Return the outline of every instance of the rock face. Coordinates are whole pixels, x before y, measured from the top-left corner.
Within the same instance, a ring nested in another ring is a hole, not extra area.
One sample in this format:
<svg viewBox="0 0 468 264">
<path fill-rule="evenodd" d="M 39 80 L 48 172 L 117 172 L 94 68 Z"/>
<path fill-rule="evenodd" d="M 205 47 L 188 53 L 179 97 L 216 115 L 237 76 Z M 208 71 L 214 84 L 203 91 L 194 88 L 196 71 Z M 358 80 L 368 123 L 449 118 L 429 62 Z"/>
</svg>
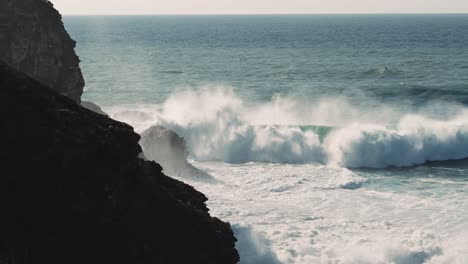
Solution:
<svg viewBox="0 0 468 264">
<path fill-rule="evenodd" d="M 225 264 L 236 263 L 239 258 L 235 247 L 235 239 L 229 225 L 209 215 L 205 203 L 208 198 L 188 185 L 163 175 L 158 164 L 140 159 L 141 147 L 137 144 L 140 138 L 131 127 L 81 107 L 70 99 L 55 92 L 5 64 L 0 62 L 0 111 L 2 118 L 0 160 L 3 164 L 0 169 L 0 263 L 176 263 Z"/>
<path fill-rule="evenodd" d="M 66 31 L 62 22 L 60 14 L 54 9 L 52 4 L 46 0 L 0 0 L 0 58 L 7 63 L 16 69 L 27 74 L 34 79 L 58 92 L 67 96 L 79 103 L 84 85 L 84 80 L 79 65 L 80 61 L 74 50 L 75 43 Z"/>
<path fill-rule="evenodd" d="M 146 158 L 158 162 L 164 169 L 164 171 L 167 175 L 186 178 L 190 178 L 200 180 L 212 180 L 212 177 L 208 174 L 196 168 L 187 161 L 187 158 L 189 153 L 187 149 L 185 140 L 175 132 L 161 126 L 153 126 L 142 133 L 140 143 Z"/>
<path fill-rule="evenodd" d="M 85 108 L 94 112 L 102 115 L 106 115 L 107 117 L 107 113 L 104 112 L 101 108 L 101 107 L 92 102 L 86 101 L 81 101 L 81 103 L 80 105 Z"/>
</svg>

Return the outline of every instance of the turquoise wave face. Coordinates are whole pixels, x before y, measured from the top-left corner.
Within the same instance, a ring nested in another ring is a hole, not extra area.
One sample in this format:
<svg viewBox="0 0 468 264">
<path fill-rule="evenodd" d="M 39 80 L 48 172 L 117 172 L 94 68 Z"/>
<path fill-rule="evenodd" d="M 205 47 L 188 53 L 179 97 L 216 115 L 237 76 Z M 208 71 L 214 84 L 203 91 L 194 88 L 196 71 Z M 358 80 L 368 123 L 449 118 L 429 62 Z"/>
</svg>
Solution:
<svg viewBox="0 0 468 264">
<path fill-rule="evenodd" d="M 318 136 L 321 143 L 322 142 L 323 144 L 324 139 L 335 129 L 340 128 L 338 127 L 329 126 L 311 125 L 290 125 L 286 126 L 282 125 L 268 125 L 269 127 L 273 127 L 274 128 L 279 129 L 283 127 L 293 128 L 297 128 L 301 130 L 303 133 L 310 132 L 311 132 Z M 258 126 L 258 127 L 263 128 L 267 127 L 267 124 L 262 126 Z"/>
<path fill-rule="evenodd" d="M 325 138 L 332 130 L 337 128 L 338 127 L 326 126 L 320 126 L 312 125 L 309 125 L 305 126 L 299 126 L 302 131 L 305 132 L 310 131 L 314 133 L 319 136 L 320 142 L 323 142 Z"/>
</svg>

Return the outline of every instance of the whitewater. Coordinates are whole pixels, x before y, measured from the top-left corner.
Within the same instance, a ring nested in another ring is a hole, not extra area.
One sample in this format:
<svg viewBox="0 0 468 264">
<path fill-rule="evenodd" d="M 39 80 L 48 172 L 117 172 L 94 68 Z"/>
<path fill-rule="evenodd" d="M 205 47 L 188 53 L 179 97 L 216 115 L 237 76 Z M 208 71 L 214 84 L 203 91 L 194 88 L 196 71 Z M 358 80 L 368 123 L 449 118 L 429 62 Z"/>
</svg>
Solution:
<svg viewBox="0 0 468 264">
<path fill-rule="evenodd" d="M 111 117 L 131 124 L 140 133 L 158 124 L 175 131 L 186 139 L 192 162 L 195 166 L 211 175 L 216 181 L 202 181 L 190 177 L 182 179 L 208 195 L 210 208 L 214 215 L 231 222 L 234 226 L 243 263 L 466 263 L 468 259 L 468 223 L 467 218 L 468 162 L 461 161 L 456 167 L 450 164 L 426 164 L 430 161 L 448 161 L 468 157 L 468 109 L 462 106 L 446 106 L 447 113 L 438 112 L 438 119 L 424 107 L 413 113 L 402 113 L 388 105 L 375 110 L 354 107 L 343 99 L 321 99 L 314 104 L 291 98 L 274 97 L 269 103 L 249 104 L 241 100 L 229 87 L 204 88 L 177 92 L 160 105 L 131 105 L 105 108 Z"/>
<path fill-rule="evenodd" d="M 468 259 L 468 15 L 380 15 L 214 16 L 118 16 L 64 17 L 65 26 L 76 41 L 86 82 L 83 100 L 96 102 L 110 117 L 131 124 L 144 138 L 163 126 L 185 138 L 190 165 L 187 170 L 164 169 L 169 175 L 192 185 L 207 196 L 211 214 L 231 223 L 238 241 L 236 245 L 241 257 L 241 264 L 313 264 L 317 263 L 364 264 L 466 264 Z M 150 136 L 139 142 L 150 157 L 160 149 Z"/>
<path fill-rule="evenodd" d="M 448 113 L 438 112 L 438 118 L 424 112 L 425 107 L 414 113 L 402 113 L 390 106 L 380 105 L 379 109 L 359 108 L 354 107 L 344 99 L 320 99 L 314 102 L 276 96 L 272 101 L 259 104 L 247 105 L 231 89 L 218 87 L 184 91 L 173 94 L 162 105 L 142 105 L 126 106 L 127 110 L 118 108 L 108 108 L 108 112 L 116 119 L 130 123 L 140 133 L 154 125 L 161 125 L 176 132 L 187 140 L 192 158 L 198 161 L 219 161 L 227 163 L 263 162 L 274 163 L 291 163 L 296 164 L 313 163 L 350 168 L 376 168 L 399 167 L 423 164 L 429 161 L 444 161 L 468 158 L 468 109 L 461 106 L 448 105 L 443 109 Z M 427 104 L 438 104 L 431 102 Z"/>
</svg>

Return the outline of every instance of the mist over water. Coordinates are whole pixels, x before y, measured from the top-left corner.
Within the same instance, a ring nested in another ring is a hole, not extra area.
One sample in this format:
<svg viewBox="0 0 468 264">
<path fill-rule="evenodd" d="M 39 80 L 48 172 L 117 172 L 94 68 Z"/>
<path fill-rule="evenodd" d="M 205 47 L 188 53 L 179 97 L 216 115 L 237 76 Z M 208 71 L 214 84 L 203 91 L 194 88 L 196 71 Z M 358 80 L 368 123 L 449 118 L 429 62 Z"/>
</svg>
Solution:
<svg viewBox="0 0 468 264">
<path fill-rule="evenodd" d="M 321 15 L 317 16 L 203 16 L 65 17 L 66 28 L 76 40 L 87 84 L 84 99 L 98 103 L 113 118 L 130 123 L 140 134 L 156 124 L 168 127 L 186 139 L 191 164 L 213 177 L 214 181 L 199 181 L 194 178 L 182 178 L 207 195 L 212 214 L 233 224 L 242 263 L 383 263 L 412 264 L 467 263 L 468 223 L 468 71 L 468 15 Z"/>
<path fill-rule="evenodd" d="M 145 105 L 109 108 L 109 113 L 118 119 L 128 122 L 141 132 L 153 125 L 161 125 L 175 131 L 187 140 L 192 159 L 199 161 L 220 161 L 230 163 L 261 162 L 305 164 L 310 163 L 333 165 L 351 168 L 378 168 L 411 166 L 428 162 L 468 158 L 468 109 L 462 106 L 445 103 L 427 102 L 437 105 L 440 110 L 432 114 L 427 105 L 409 112 L 402 112 L 397 107 L 383 104 L 378 107 L 365 105 L 353 106 L 344 98 L 327 98 L 304 101 L 300 99 L 276 96 L 270 102 L 256 103 L 248 103 L 239 98 L 230 88 L 204 88 L 175 93 L 160 105 Z M 129 112 L 126 108 L 138 109 Z M 141 120 L 142 115 L 147 119 Z"/>
</svg>

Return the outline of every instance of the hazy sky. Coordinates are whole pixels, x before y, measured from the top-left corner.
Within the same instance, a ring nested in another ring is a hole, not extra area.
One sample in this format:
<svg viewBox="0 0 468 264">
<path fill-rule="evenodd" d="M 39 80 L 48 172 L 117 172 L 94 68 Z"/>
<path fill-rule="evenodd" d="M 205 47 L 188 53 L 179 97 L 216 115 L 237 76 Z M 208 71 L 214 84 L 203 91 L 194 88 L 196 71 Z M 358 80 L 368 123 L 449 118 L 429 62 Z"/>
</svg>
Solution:
<svg viewBox="0 0 468 264">
<path fill-rule="evenodd" d="M 51 0 L 59 11 L 66 15 L 69 14 L 250 14 L 268 14 L 311 13 L 468 13 L 468 0 Z"/>
</svg>

